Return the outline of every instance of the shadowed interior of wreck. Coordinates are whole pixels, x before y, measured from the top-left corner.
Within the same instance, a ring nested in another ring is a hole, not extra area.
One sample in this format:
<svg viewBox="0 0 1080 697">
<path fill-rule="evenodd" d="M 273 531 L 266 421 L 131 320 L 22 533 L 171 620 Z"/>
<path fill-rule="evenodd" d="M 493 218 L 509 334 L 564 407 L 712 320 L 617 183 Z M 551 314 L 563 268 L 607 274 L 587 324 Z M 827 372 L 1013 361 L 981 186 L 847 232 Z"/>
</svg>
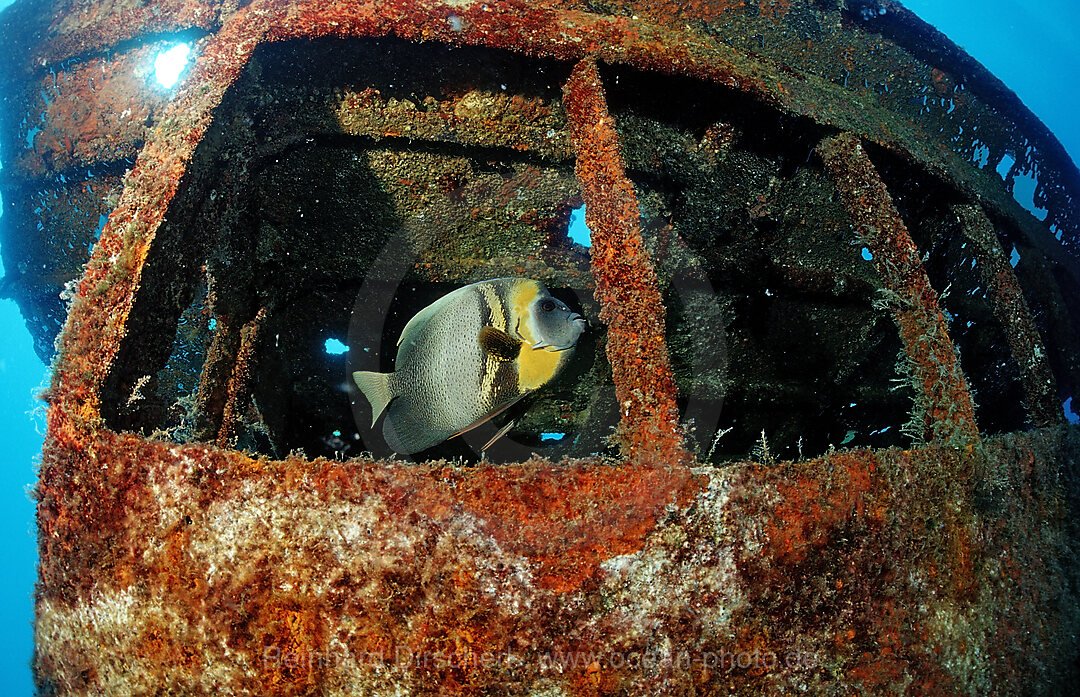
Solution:
<svg viewBox="0 0 1080 697">
<path fill-rule="evenodd" d="M 486 49 L 415 45 L 400 40 L 321 40 L 263 45 L 223 102 L 211 134 L 203 140 L 155 243 L 128 332 L 103 394 L 110 425 L 183 442 L 202 440 L 274 456 L 295 450 L 337 458 L 386 450 L 378 431 L 365 430 L 368 406 L 347 377 L 355 369 L 392 370 L 392 348 L 405 322 L 422 307 L 461 284 L 498 276 L 525 275 L 541 280 L 589 319 L 590 327 L 567 373 L 499 418 L 494 425 L 517 420 L 506 441 L 487 454 L 496 461 L 517 461 L 534 451 L 553 457 L 614 453 L 607 439 L 618 420 L 587 250 L 566 237 L 570 211 L 581 204 L 560 96 L 569 65 Z M 911 388 L 903 374 L 903 352 L 881 283 L 814 149 L 829 129 L 777 111 L 730 89 L 687 78 L 655 75 L 623 67 L 602 72 L 628 169 L 641 203 L 643 234 L 660 276 L 668 313 L 668 337 L 685 426 L 700 457 L 717 462 L 753 455 L 792 459 L 814 456 L 838 446 L 886 447 L 913 443 Z M 935 287 L 942 288 L 965 373 L 973 379 L 980 426 L 991 434 L 1027 425 L 1017 370 L 963 237 L 948 219 L 948 206 L 964 198 L 884 151 L 876 152 L 885 178 L 918 243 Z M 476 459 L 480 445 L 455 438 L 417 456 Z M 372 272 L 382 254 L 411 254 L 414 265 L 391 280 Z M 365 282 L 393 298 L 386 315 L 376 316 L 356 299 Z M 349 355 L 329 353 L 326 341 L 345 342 L 353 333 Z"/>
<path fill-rule="evenodd" d="M 395 237 L 406 240 L 417 264 L 391 286 L 392 307 L 385 317 L 369 317 L 357 306 L 358 322 L 377 327 L 382 347 L 392 347 L 404 323 L 420 308 L 457 286 L 486 278 L 520 274 L 540 279 L 589 319 L 590 327 L 567 374 L 498 420 L 518 419 L 507 440 L 553 457 L 613 451 L 606 440 L 618 419 L 585 249 L 566 237 L 570 211 L 580 203 L 559 92 L 569 66 L 483 49 L 450 49 L 385 39 L 276 43 L 263 47 L 223 103 L 212 133 L 201 144 L 149 260 L 129 329 L 104 393 L 111 425 L 184 441 L 205 440 L 279 456 L 293 450 L 336 458 L 381 449 L 380 435 L 358 430 L 348 403 L 359 396 L 347 380 L 347 367 L 390 370 L 393 351 L 354 345 L 348 358 L 324 349 L 327 339 L 345 340 L 358 294 L 370 271 Z M 812 150 L 824 129 L 787 118 L 732 91 L 689 79 L 679 81 L 623 69 L 604 73 L 628 168 L 641 198 L 645 239 L 659 271 L 668 311 L 668 335 L 684 416 L 700 455 L 722 461 L 768 448 L 775 457 L 811 456 L 837 445 L 884 446 L 908 442 L 901 432 L 911 409 L 909 389 L 895 385 L 899 341 L 889 316 L 874 308 L 877 276 L 852 242 L 842 207 Z M 457 438 L 420 456 L 476 458 L 475 447 Z M 247 376 L 229 382 L 239 359 Z M 484 66 L 482 71 L 463 73 L 461 64 Z M 521 449 L 510 449 L 504 459 L 520 459 Z"/>
</svg>

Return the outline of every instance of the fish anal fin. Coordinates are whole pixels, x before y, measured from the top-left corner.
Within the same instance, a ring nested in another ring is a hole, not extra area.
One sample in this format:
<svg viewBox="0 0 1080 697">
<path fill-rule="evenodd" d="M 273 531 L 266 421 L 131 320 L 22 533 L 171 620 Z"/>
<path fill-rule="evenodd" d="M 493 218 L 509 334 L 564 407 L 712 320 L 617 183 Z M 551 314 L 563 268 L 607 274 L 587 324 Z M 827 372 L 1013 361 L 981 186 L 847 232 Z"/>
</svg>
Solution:
<svg viewBox="0 0 1080 697">
<path fill-rule="evenodd" d="M 382 373 L 366 371 L 355 371 L 352 376 L 354 381 L 371 405 L 372 409 L 372 427 L 394 396 L 390 383 L 391 373 Z"/>
<path fill-rule="evenodd" d="M 528 394 L 531 390 L 519 395 L 515 398 L 485 416 L 472 424 L 452 434 L 447 439 L 459 436 L 480 426 L 494 418 L 515 404 Z"/>
<path fill-rule="evenodd" d="M 479 330 L 478 341 L 483 350 L 497 360 L 504 361 L 512 361 L 517 359 L 521 351 L 522 341 L 505 332 L 490 326 L 484 326 Z"/>
</svg>

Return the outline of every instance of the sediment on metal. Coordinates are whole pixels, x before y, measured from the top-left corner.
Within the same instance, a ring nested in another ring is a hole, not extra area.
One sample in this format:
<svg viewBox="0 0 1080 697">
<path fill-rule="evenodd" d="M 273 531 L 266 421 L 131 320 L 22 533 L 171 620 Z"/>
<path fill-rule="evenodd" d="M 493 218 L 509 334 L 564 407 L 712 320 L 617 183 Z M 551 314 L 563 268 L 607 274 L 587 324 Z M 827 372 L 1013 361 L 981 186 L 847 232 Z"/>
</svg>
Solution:
<svg viewBox="0 0 1080 697">
<path fill-rule="evenodd" d="M 923 437 L 930 442 L 966 444 L 979 440 L 972 398 L 935 291 L 931 286 L 917 249 L 886 187 L 858 138 L 850 133 L 824 139 L 819 145 L 818 150 L 849 214 L 856 234 L 872 253 L 874 265 L 883 283 L 884 303 L 891 310 L 903 343 L 908 368 L 917 396 L 913 427 L 921 429 Z"/>
<path fill-rule="evenodd" d="M 596 283 L 595 295 L 601 306 L 600 316 L 608 331 L 607 354 L 612 370 L 620 412 L 625 454 L 632 458 L 649 452 L 670 461 L 685 459 L 679 427 L 675 385 L 665 342 L 665 311 L 654 267 L 645 248 L 640 227 L 640 210 L 632 182 L 627 177 L 620 152 L 619 138 L 607 106 L 603 88 L 595 59 L 582 60 L 571 73 L 565 88 L 565 104 L 575 153 L 577 176 L 582 185 L 586 208 L 586 220 L 592 232 L 592 268 Z"/>
<path fill-rule="evenodd" d="M 1063 412 L 1058 402 L 1056 381 L 1048 362 L 1046 348 L 1018 282 L 1015 273 L 999 243 L 993 224 L 982 209 L 976 205 L 955 205 L 951 209 L 959 220 L 964 234 L 971 242 L 980 276 L 987 288 L 995 316 L 1002 325 L 1011 353 L 1019 368 L 1027 406 L 1033 425 L 1039 427 L 1056 425 L 1063 421 Z"/>
</svg>

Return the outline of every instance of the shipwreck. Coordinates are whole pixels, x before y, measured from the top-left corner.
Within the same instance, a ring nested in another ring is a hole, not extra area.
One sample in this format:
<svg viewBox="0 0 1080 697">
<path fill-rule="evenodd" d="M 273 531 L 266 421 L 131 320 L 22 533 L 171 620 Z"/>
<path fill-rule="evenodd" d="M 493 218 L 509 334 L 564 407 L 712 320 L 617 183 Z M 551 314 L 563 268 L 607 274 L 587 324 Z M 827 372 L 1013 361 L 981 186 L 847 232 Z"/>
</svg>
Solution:
<svg viewBox="0 0 1080 697">
<path fill-rule="evenodd" d="M 1005 86 L 948 40 L 893 0 L 307 2 L 298 0 L 124 2 L 20 0 L 1 14 L 4 292 L 18 301 L 43 358 L 53 362 L 46 442 L 37 490 L 40 557 L 33 666 L 41 695 L 513 695 L 1062 694 L 1079 679 L 1080 428 L 1069 422 L 1080 379 L 1080 175 L 1060 144 Z M 389 362 L 395 334 L 418 307 L 461 284 L 508 274 L 538 278 L 591 322 L 570 374 L 529 405 L 505 439 L 484 454 L 462 437 L 411 460 L 395 459 L 369 430 L 346 371 Z M 155 81 L 154 59 L 182 43 L 191 56 L 175 87 Z M 570 220 L 583 210 L 590 238 L 570 238 Z"/>
</svg>

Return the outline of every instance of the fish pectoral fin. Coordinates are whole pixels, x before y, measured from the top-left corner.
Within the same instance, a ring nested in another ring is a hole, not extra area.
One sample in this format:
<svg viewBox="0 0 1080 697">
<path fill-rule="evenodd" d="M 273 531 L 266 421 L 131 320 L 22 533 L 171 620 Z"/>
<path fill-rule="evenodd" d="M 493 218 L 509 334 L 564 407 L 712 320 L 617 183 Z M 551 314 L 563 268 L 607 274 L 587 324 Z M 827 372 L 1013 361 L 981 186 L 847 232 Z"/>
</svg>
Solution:
<svg viewBox="0 0 1080 697">
<path fill-rule="evenodd" d="M 504 361 L 515 361 L 520 353 L 523 342 L 507 333 L 490 326 L 484 326 L 479 330 L 478 341 L 483 350 L 497 360 Z"/>
<path fill-rule="evenodd" d="M 389 383 L 392 374 L 366 371 L 357 371 L 352 374 L 353 380 L 370 403 L 372 408 L 372 426 L 373 426 L 395 395 L 393 393 Z"/>
</svg>

